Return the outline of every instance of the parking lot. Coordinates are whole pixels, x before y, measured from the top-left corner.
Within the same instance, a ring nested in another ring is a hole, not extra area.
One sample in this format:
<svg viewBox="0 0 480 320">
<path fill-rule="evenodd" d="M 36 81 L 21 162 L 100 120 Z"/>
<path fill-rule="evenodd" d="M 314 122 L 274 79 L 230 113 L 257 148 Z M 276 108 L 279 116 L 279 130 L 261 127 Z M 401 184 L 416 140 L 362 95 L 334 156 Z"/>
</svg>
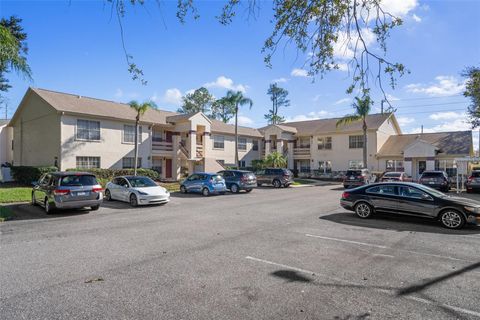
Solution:
<svg viewBox="0 0 480 320">
<path fill-rule="evenodd" d="M 165 205 L 131 208 L 126 203 L 108 202 L 97 212 L 77 211 L 45 216 L 39 208 L 21 205 L 19 219 L 0 224 L 0 319 L 336 319 L 480 319 L 480 227 L 470 227 L 457 231 L 444 229 L 432 221 L 383 215 L 367 220 L 359 219 L 339 206 L 339 198 L 343 189 L 338 185 L 320 186 L 282 189 L 260 188 L 250 193 L 207 197 L 196 195 L 172 194 L 171 202 Z"/>
</svg>

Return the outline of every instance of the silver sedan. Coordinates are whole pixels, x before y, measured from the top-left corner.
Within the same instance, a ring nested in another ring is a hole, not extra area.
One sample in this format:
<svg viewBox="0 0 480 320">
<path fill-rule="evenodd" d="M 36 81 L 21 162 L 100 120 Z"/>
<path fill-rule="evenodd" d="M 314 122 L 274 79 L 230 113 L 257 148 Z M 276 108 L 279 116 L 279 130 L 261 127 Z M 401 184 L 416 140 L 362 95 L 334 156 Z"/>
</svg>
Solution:
<svg viewBox="0 0 480 320">
<path fill-rule="evenodd" d="M 121 177 L 116 177 L 111 181 L 107 183 L 105 190 L 105 200 L 109 201 L 112 200 L 117 200 L 127 202 L 132 206 L 135 207 L 139 205 L 160 204 L 166 203 L 170 201 L 170 192 L 164 188 L 158 185 L 150 178 L 142 176 L 119 176 Z"/>
</svg>

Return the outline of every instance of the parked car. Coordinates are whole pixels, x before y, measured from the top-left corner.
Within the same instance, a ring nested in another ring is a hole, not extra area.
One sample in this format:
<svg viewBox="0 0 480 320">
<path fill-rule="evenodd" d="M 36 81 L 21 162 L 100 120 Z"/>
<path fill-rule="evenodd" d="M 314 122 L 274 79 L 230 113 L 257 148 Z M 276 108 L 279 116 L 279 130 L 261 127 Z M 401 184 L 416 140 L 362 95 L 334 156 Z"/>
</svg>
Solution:
<svg viewBox="0 0 480 320">
<path fill-rule="evenodd" d="M 261 185 L 265 184 L 272 185 L 276 188 L 285 187 L 289 187 L 293 182 L 294 175 L 289 169 L 281 168 L 268 168 L 259 170 L 255 173 L 257 180 L 257 185 Z"/>
<path fill-rule="evenodd" d="M 480 202 L 466 198 L 449 196 L 437 190 L 420 184 L 400 182 L 395 182 L 391 183 L 376 183 L 343 192 L 340 202 L 341 206 L 348 210 L 354 211 L 359 218 L 369 218 L 376 212 L 384 212 L 404 215 L 408 215 L 434 219 L 438 220 L 444 227 L 451 229 L 460 229 L 467 223 L 480 225 Z"/>
<path fill-rule="evenodd" d="M 466 183 L 465 184 L 467 192 L 470 193 L 476 191 L 480 189 L 480 170 L 473 170 L 471 174 L 467 179 Z"/>
<path fill-rule="evenodd" d="M 421 175 L 419 179 L 419 183 L 444 192 L 448 192 L 450 189 L 450 182 L 447 173 L 443 171 L 424 171 Z"/>
<path fill-rule="evenodd" d="M 412 178 L 409 176 L 404 172 L 387 172 L 381 177 L 380 182 L 391 182 L 395 181 L 408 182 L 412 182 Z"/>
<path fill-rule="evenodd" d="M 108 182 L 105 189 L 105 198 L 107 201 L 116 200 L 127 202 L 133 207 L 140 205 L 159 204 L 163 204 L 170 201 L 170 193 L 164 187 L 160 186 L 151 179 L 144 176 L 120 176 L 113 179 L 109 182 Z"/>
<path fill-rule="evenodd" d="M 349 169 L 345 174 L 343 182 L 344 188 L 348 188 L 360 186 L 371 183 L 372 182 L 372 177 L 368 169 Z"/>
<path fill-rule="evenodd" d="M 244 189 L 247 192 L 251 192 L 257 185 L 257 179 L 254 173 L 250 171 L 240 170 L 224 170 L 217 173 L 222 176 L 225 180 L 227 190 L 228 189 L 233 193 L 237 193 Z"/>
<path fill-rule="evenodd" d="M 56 172 L 54 173 L 48 173 L 43 175 L 38 182 L 34 182 L 31 197 L 31 203 L 34 205 L 42 205 L 47 215 L 56 209 L 77 209 L 85 207 L 89 207 L 93 210 L 98 210 L 103 200 L 103 189 L 93 174 L 80 172 Z"/>
<path fill-rule="evenodd" d="M 216 173 L 194 173 L 186 178 L 180 185 L 180 191 L 183 193 L 193 192 L 197 193 L 201 193 L 205 196 L 209 196 L 211 194 L 224 194 L 226 191 L 226 184 L 224 178 L 220 175 Z"/>
</svg>

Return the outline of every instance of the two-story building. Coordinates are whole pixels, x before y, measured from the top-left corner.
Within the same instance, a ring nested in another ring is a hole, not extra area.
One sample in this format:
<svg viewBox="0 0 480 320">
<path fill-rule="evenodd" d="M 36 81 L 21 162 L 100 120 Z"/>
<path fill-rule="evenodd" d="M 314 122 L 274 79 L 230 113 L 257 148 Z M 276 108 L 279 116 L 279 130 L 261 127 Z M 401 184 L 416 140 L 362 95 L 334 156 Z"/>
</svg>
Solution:
<svg viewBox="0 0 480 320">
<path fill-rule="evenodd" d="M 29 88 L 9 124 L 13 129 L 13 165 L 57 166 L 62 170 L 72 168 L 132 168 L 134 164 L 135 111 L 126 104 L 35 88 Z M 183 114 L 150 108 L 141 118 L 139 132 L 139 166 L 158 170 L 164 179 L 178 179 L 184 174 L 196 171 L 218 171 L 227 166 L 234 166 L 234 149 L 235 143 L 234 126 L 209 118 L 201 113 Z M 288 167 L 304 173 L 327 174 L 341 173 L 350 168 L 363 168 L 363 140 L 362 123 L 358 122 L 337 126 L 338 118 L 283 123 L 258 129 L 239 126 L 238 131 L 239 167 L 251 167 L 252 160 L 261 159 L 273 151 L 280 152 L 288 158 Z M 416 177 L 425 169 L 441 169 L 453 173 L 455 167 L 454 158 L 473 156 L 472 131 L 406 135 L 402 133 L 394 114 L 372 114 L 367 117 L 367 167 L 373 171 L 383 171 L 400 170 Z"/>
</svg>

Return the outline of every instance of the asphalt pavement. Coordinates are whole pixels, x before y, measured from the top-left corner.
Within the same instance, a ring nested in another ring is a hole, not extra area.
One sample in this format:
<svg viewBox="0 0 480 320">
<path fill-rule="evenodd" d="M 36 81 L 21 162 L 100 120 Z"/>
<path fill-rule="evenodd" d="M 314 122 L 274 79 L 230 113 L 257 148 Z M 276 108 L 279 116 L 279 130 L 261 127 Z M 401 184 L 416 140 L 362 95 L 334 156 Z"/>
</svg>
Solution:
<svg viewBox="0 0 480 320">
<path fill-rule="evenodd" d="M 250 193 L 209 197 L 175 194 L 167 205 L 132 208 L 120 202 L 107 202 L 98 212 L 72 211 L 45 217 L 40 208 L 24 205 L 18 206 L 18 220 L 0 223 L 0 319 L 476 319 L 480 318 L 480 227 L 471 227 L 458 231 L 446 230 L 433 221 L 383 215 L 367 220 L 359 219 L 339 206 L 339 199 L 342 189 L 337 185 L 282 189 L 260 188 Z"/>
</svg>

